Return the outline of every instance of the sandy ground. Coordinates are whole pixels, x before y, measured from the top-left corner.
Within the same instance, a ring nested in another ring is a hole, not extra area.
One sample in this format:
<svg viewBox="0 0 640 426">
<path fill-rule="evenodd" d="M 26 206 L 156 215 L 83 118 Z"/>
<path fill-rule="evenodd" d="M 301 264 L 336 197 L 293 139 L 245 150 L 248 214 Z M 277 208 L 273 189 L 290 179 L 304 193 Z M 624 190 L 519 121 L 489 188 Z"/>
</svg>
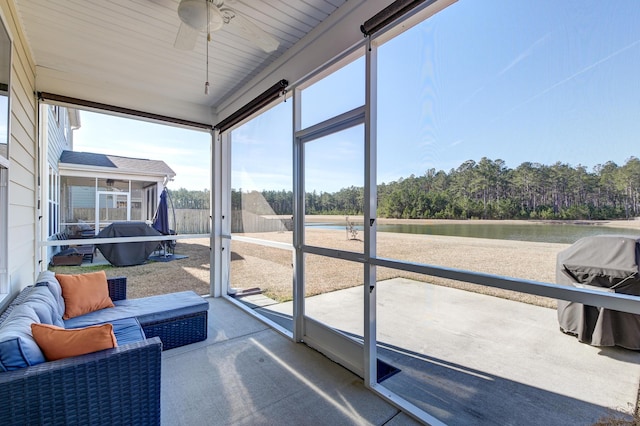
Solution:
<svg viewBox="0 0 640 426">
<path fill-rule="evenodd" d="M 555 262 L 557 253 L 568 246 L 563 244 L 535 243 L 500 240 L 390 233 L 379 233 L 378 238 L 378 257 L 390 258 L 419 263 L 547 282 L 553 282 L 555 277 Z M 234 286 L 242 288 L 259 287 L 270 297 L 280 300 L 291 300 L 292 258 L 291 252 L 233 240 L 231 276 Z M 305 264 L 307 279 L 304 292 L 308 296 L 360 285 L 364 282 L 363 266 L 358 263 L 315 255 L 307 255 Z M 441 285 L 464 289 L 555 308 L 555 301 L 543 298 L 439 278 L 383 268 L 377 268 L 377 280 L 383 280 L 398 277 L 409 278 Z M 363 253 L 364 245 L 361 240 L 347 240 L 345 230 L 308 230 L 306 244 L 328 248 Z M 248 236 L 285 242 L 291 242 L 291 233 L 274 234 L 252 234 Z"/>
<path fill-rule="evenodd" d="M 187 255 L 187 258 L 175 260 L 168 262 L 148 262 L 142 265 L 119 267 L 108 265 L 98 265 L 84 264 L 78 267 L 50 267 L 51 270 L 57 273 L 78 273 L 99 270 L 105 270 L 108 277 L 127 276 L 127 298 L 134 298 L 179 291 L 192 290 L 199 294 L 209 294 L 209 276 L 210 268 L 209 253 L 209 239 L 195 239 L 193 240 L 180 240 L 177 245 L 176 254 Z M 96 263 L 103 259 L 98 251 Z"/>
<path fill-rule="evenodd" d="M 542 243 L 410 234 L 379 233 L 377 237 L 378 257 L 388 258 L 545 282 L 555 282 L 556 254 L 568 246 L 564 244 Z M 204 239 L 178 240 L 175 252 L 189 257 L 169 262 L 152 262 L 142 265 L 127 267 L 99 266 L 50 268 L 56 272 L 73 273 L 104 268 L 108 276 L 128 276 L 128 298 L 185 290 L 193 290 L 200 294 L 209 294 L 209 239 Z M 291 251 L 232 240 L 232 255 L 230 279 L 232 287 L 240 289 L 258 288 L 268 296 L 281 301 L 292 300 L 293 257 Z M 305 294 L 309 296 L 359 285 L 364 282 L 363 267 L 358 263 L 315 255 L 307 255 L 305 264 L 306 272 Z M 377 280 L 402 277 L 468 290 L 547 307 L 555 307 L 555 300 L 455 281 L 382 268 L 377 268 Z M 348 239 L 345 231 L 312 229 L 307 232 L 306 243 L 310 245 L 359 253 L 364 253 L 364 241 Z M 245 234 L 246 236 L 288 243 L 292 242 L 292 232 Z M 624 221 L 591 222 L 587 225 L 640 229 L 640 220 Z M 313 217 L 320 222 L 328 218 Z M 526 221 L 534 225 L 541 222 Z M 476 221 L 484 225 L 488 221 Z M 461 221 L 466 224 L 475 221 Z"/>
<path fill-rule="evenodd" d="M 379 257 L 473 271 L 544 282 L 555 282 L 556 255 L 569 245 L 561 244 L 393 233 L 384 232 L 377 235 L 377 253 Z M 292 300 L 292 253 L 283 250 L 259 246 L 233 240 L 231 278 L 234 287 L 243 289 L 255 287 L 264 291 L 267 296 L 280 300 Z M 309 296 L 359 285 L 364 282 L 363 267 L 357 263 L 314 255 L 307 255 L 305 265 L 307 278 L 304 295 Z M 468 290 L 547 307 L 555 308 L 556 302 L 551 299 L 493 288 L 383 268 L 377 268 L 377 280 L 401 277 Z M 360 253 L 364 253 L 364 243 L 360 240 L 349 240 L 346 231 L 336 230 L 310 229 L 306 235 L 306 244 L 310 245 Z M 452 221 L 381 219 L 381 223 L 463 223 L 468 224 L 509 223 L 538 225 L 549 222 L 537 221 Z M 640 220 L 627 221 L 586 221 L 573 222 L 589 226 L 602 226 L 632 229 L 640 229 Z M 278 233 L 244 234 L 249 237 L 292 243 L 292 233 Z M 343 223 L 345 218 L 333 216 L 311 216 L 314 222 L 338 221 Z M 351 221 L 362 221 L 362 217 L 350 216 Z"/>
</svg>

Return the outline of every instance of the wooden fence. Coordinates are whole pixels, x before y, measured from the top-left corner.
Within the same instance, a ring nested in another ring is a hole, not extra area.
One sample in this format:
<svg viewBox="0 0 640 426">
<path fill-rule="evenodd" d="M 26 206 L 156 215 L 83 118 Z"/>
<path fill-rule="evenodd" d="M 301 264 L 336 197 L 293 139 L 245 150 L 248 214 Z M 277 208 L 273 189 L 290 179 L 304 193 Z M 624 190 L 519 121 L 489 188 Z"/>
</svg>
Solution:
<svg viewBox="0 0 640 426">
<path fill-rule="evenodd" d="M 263 215 L 259 215 L 247 211 L 237 210 L 232 211 L 231 233 L 274 232 L 278 232 L 291 231 L 293 228 L 293 221 L 291 216 Z"/>
<path fill-rule="evenodd" d="M 293 222 L 291 216 L 263 215 L 259 215 L 247 211 L 233 210 L 231 217 L 231 233 L 238 233 L 261 232 L 278 232 L 291 231 L 293 228 Z M 175 209 L 175 225 L 173 218 L 173 212 L 169 210 L 169 224 L 171 228 L 175 230 L 177 234 L 210 234 L 211 224 L 210 214 L 208 209 Z M 87 211 L 78 211 L 82 209 L 74 209 L 75 217 L 89 217 L 93 210 L 91 209 L 83 209 Z M 113 212 L 110 218 L 114 221 L 127 219 L 119 217 Z M 93 226 L 92 220 L 89 224 Z"/>
<path fill-rule="evenodd" d="M 210 213 L 208 209 L 175 209 L 175 230 L 177 234 L 206 234 L 210 233 L 210 222 L 211 224 Z M 170 210 L 169 215 L 169 221 L 171 227 L 172 225 L 172 213 Z"/>
<path fill-rule="evenodd" d="M 173 218 L 173 212 L 169 210 L 169 226 L 179 234 L 198 234 L 210 232 L 210 218 L 208 209 L 175 209 L 175 225 Z M 73 217 L 81 220 L 93 228 L 94 222 L 95 209 L 81 208 L 75 208 L 73 211 Z M 107 217 L 106 222 L 122 221 L 126 221 L 126 209 L 101 209 L 101 217 Z M 140 209 L 132 209 L 131 218 L 137 218 L 141 217 L 141 213 Z"/>
<path fill-rule="evenodd" d="M 233 210 L 231 216 L 231 233 L 238 233 L 269 232 L 278 232 L 291 231 L 293 228 L 293 219 L 289 216 L 263 215 L 258 215 L 250 212 L 238 210 Z M 210 232 L 210 222 L 209 210 L 193 209 L 175 209 L 176 223 L 176 229 L 177 234 L 197 234 Z M 172 224 L 171 213 L 170 211 L 170 224 Z"/>
</svg>

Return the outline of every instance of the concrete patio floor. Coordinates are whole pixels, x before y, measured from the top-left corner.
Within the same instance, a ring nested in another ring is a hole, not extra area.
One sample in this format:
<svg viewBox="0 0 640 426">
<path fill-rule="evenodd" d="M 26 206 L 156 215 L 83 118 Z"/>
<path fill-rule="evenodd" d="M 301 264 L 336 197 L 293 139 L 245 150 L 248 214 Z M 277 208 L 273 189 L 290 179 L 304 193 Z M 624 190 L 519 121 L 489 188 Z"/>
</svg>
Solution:
<svg viewBox="0 0 640 426">
<path fill-rule="evenodd" d="M 447 424 L 454 425 L 590 425 L 603 418 L 623 416 L 635 409 L 640 379 L 640 352 L 617 348 L 601 348 L 579 343 L 575 337 L 559 332 L 555 310 L 400 278 L 378 283 L 378 326 L 379 358 L 401 369 L 399 373 L 384 381 L 383 385 Z M 358 287 L 307 298 L 305 314 L 357 338 L 362 335 L 363 302 L 362 288 Z M 291 303 L 275 304 L 258 295 L 244 299 L 258 311 L 283 322 L 291 313 Z"/>
<path fill-rule="evenodd" d="M 293 342 L 225 299 L 207 298 L 210 304 L 208 340 L 163 352 L 162 369 L 162 425 L 384 425 L 395 426 L 420 424 L 364 388 L 363 380 L 305 345 Z"/>
</svg>

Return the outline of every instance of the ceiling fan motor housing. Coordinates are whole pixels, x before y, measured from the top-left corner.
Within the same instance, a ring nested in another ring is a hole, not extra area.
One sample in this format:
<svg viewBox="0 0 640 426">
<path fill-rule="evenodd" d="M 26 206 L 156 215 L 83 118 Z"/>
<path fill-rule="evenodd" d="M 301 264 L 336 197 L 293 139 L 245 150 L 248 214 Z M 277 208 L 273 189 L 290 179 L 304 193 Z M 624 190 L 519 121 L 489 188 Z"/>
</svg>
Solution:
<svg viewBox="0 0 640 426">
<path fill-rule="evenodd" d="M 209 15 L 209 27 L 210 31 L 215 31 L 221 28 L 223 24 L 223 19 L 222 15 L 217 7 L 211 5 L 209 0 L 182 0 L 178 6 L 178 14 L 182 22 L 194 29 L 199 31 L 203 31 L 207 30 L 207 15 Z"/>
</svg>

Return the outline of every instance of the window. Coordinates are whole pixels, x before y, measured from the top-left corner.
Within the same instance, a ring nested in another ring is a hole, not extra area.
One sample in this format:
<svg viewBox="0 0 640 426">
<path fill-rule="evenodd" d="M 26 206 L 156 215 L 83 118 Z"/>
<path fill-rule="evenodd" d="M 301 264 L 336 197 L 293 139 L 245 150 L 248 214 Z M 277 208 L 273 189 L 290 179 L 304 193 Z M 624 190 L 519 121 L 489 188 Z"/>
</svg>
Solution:
<svg viewBox="0 0 640 426">
<path fill-rule="evenodd" d="M 60 107 L 56 105 L 51 105 L 50 108 L 52 109 L 53 115 L 53 116 L 58 127 L 60 126 Z"/>
<path fill-rule="evenodd" d="M 11 42 L 3 22 L 0 26 L 0 294 L 5 294 L 9 292 L 8 281 L 8 201 L 9 144 L 8 144 L 10 132 L 9 126 L 10 106 L 9 98 L 10 90 L 11 60 Z"/>
<path fill-rule="evenodd" d="M 48 198 L 48 210 L 49 214 L 48 229 L 48 235 L 52 236 L 60 231 L 60 205 L 59 201 L 60 193 L 60 178 L 58 172 L 53 167 L 49 166 L 49 175 Z"/>
<path fill-rule="evenodd" d="M 231 241 L 230 286 L 240 292 L 254 290 L 258 282 L 262 293 L 275 300 L 282 301 L 292 300 L 292 280 L 291 257 L 293 201 L 292 182 L 292 144 L 290 135 L 292 111 L 292 102 L 280 102 L 272 108 L 232 131 L 231 192 L 231 232 L 235 240 Z M 262 244 L 255 244 L 255 239 L 262 240 Z M 248 237 L 253 240 L 247 241 L 242 239 Z M 253 275 L 258 273 L 262 278 Z"/>
<path fill-rule="evenodd" d="M 365 101 L 365 81 L 362 77 L 364 73 L 364 57 L 361 57 L 325 77 L 301 91 L 302 106 L 301 119 L 302 128 L 306 128 L 361 106 Z M 327 93 L 334 93 L 329 103 Z"/>
<path fill-rule="evenodd" d="M 639 83 L 633 71 L 640 66 L 639 31 L 632 23 L 640 12 L 636 2 L 605 3 L 593 1 L 574 7 L 562 2 L 546 2 L 543 8 L 537 2 L 515 3 L 497 0 L 487 3 L 459 2 L 378 47 L 378 216 L 383 219 L 413 219 L 411 225 L 392 224 L 378 227 L 378 256 L 406 261 L 437 264 L 554 283 L 554 252 L 543 258 L 541 249 L 531 248 L 537 254 L 526 259 L 536 266 L 526 271 L 514 267 L 518 260 L 510 256 L 498 263 L 479 246 L 476 255 L 486 260 L 473 266 L 467 259 L 440 259 L 428 250 L 409 250 L 388 238 L 390 232 L 408 234 L 412 239 L 421 234 L 436 234 L 472 238 L 517 241 L 521 251 L 537 242 L 568 244 L 592 232 L 603 233 L 607 230 L 579 227 L 569 236 L 570 225 L 527 228 L 525 220 L 625 220 L 640 214 L 637 178 L 640 167 L 637 148 Z M 451 224 L 416 225 L 417 220 L 434 219 L 474 220 L 446 230 Z M 520 219 L 520 223 L 489 226 L 486 220 Z M 413 90 L 396 90 L 399 81 Z"/>
<path fill-rule="evenodd" d="M 428 361 L 410 378 L 429 377 L 428 387 L 418 380 L 402 385 L 417 391 L 410 395 L 392 379 L 382 386 L 447 422 L 444 414 L 453 401 L 430 385 L 442 380 L 449 393 L 461 380 L 447 374 L 445 380 L 426 364 L 444 358 L 449 366 L 457 366 L 492 378 L 490 392 L 474 386 L 473 400 L 485 418 L 495 418 L 513 403 L 521 417 L 523 388 L 547 389 L 555 405 L 559 394 L 575 402 L 587 399 L 577 391 L 592 379 L 568 374 L 565 363 L 555 363 L 554 321 L 547 328 L 550 338 L 542 346 L 521 329 L 535 329 L 537 321 L 508 313 L 508 307 L 529 307 L 538 313 L 554 312 L 556 300 L 531 294 L 472 284 L 469 277 L 461 280 L 423 270 L 416 274 L 416 265 L 508 277 L 512 281 L 527 280 L 556 283 L 557 255 L 582 236 L 607 233 L 640 235 L 640 230 L 583 225 L 601 219 L 614 222 L 639 215 L 638 192 L 640 171 L 637 144 L 640 86 L 635 71 L 640 64 L 638 20 L 640 9 L 635 1 L 604 2 L 594 1 L 573 2 L 488 0 L 481 2 L 458 2 L 377 47 L 376 162 L 378 216 L 375 253 L 380 265 L 391 259 L 393 267 L 376 266 L 376 331 L 381 359 L 389 355 L 382 346 L 399 347 Z M 499 333 L 526 336 L 520 341 L 498 346 L 475 325 L 500 322 Z M 500 379 L 509 381 L 508 396 L 493 408 L 483 396 L 500 392 Z M 443 331 L 454 339 L 456 351 L 437 352 L 446 339 L 427 340 Z M 470 307 L 455 319 L 446 318 L 453 303 Z M 553 375 L 555 384 L 547 387 L 534 382 L 545 374 Z M 415 368 L 415 357 L 405 365 L 400 359 L 395 365 L 403 372 Z M 582 352 L 580 362 L 585 365 L 602 354 Z M 530 374 L 527 378 L 510 373 L 526 363 Z M 623 367 L 603 369 L 607 375 L 626 374 Z M 624 403 L 618 399 L 614 402 L 599 401 L 599 406 L 622 407 Z M 461 409 L 454 421 L 465 425 L 476 420 L 465 419 Z M 571 390 L 560 389 L 560 384 L 572 381 Z M 539 349 L 535 360 L 521 355 L 531 353 Z M 488 308 L 497 300 L 505 304 L 498 308 Z M 415 345 L 409 335 L 421 336 Z M 553 408 L 544 413 L 552 419 Z M 461 318 L 460 328 L 451 325 Z M 416 309 L 406 309 L 414 300 Z M 509 354 L 508 345 L 518 349 Z M 569 221 L 584 222 L 579 227 Z"/>
<path fill-rule="evenodd" d="M 9 157 L 8 151 L 9 131 L 9 98 L 10 88 L 9 84 L 11 67 L 10 68 L 11 54 L 11 44 L 7 33 L 3 25 L 0 25 L 0 163 L 6 167 Z"/>
</svg>

